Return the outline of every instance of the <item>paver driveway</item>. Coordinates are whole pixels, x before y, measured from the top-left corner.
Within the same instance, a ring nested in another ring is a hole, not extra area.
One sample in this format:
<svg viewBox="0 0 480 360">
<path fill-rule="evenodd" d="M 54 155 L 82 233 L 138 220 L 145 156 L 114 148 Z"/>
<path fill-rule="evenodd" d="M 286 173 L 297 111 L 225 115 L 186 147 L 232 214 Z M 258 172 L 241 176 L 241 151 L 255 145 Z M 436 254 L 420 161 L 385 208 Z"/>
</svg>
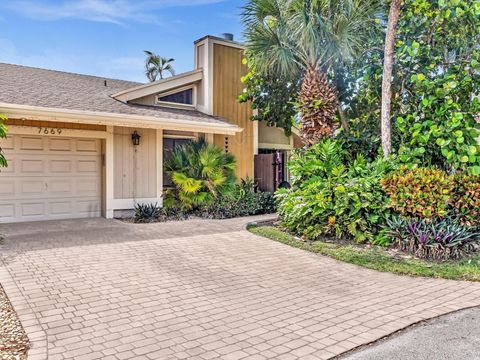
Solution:
<svg viewBox="0 0 480 360">
<path fill-rule="evenodd" d="M 1 250 L 5 266 L 20 292 L 7 285 L 7 292 L 15 306 L 31 308 L 33 316 L 23 318 L 28 332 L 45 333 L 48 346 L 48 359 L 250 359 L 325 359 L 377 339 L 417 321 L 462 308 L 480 304 L 480 284 L 429 279 L 416 279 L 371 271 L 298 250 L 248 233 L 242 229 L 247 220 L 208 221 L 198 220 L 166 224 L 138 225 L 97 219 L 9 225 L 2 230 L 9 235 Z M 41 342 L 34 342 L 35 359 L 41 359 Z M 37 321 L 39 325 L 36 330 L 29 330 Z"/>
</svg>

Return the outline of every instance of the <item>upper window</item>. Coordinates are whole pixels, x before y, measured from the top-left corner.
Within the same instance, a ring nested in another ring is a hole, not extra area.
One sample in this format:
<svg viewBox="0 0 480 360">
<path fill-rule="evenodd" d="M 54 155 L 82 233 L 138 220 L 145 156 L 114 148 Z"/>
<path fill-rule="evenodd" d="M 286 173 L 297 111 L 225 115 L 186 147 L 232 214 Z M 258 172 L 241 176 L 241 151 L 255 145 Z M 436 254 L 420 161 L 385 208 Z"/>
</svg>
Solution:
<svg viewBox="0 0 480 360">
<path fill-rule="evenodd" d="M 158 99 L 159 102 L 164 102 L 180 104 L 189 105 L 193 105 L 193 90 L 194 89 L 190 88 L 188 89 L 174 93 L 163 96 L 159 96 Z"/>
</svg>

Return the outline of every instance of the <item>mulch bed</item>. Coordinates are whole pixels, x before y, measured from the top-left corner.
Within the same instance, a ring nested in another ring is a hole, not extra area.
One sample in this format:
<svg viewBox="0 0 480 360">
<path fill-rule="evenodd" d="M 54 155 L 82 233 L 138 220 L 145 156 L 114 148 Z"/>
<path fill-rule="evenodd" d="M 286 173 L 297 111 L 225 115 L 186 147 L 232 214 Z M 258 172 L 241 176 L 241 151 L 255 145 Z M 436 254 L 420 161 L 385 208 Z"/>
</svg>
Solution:
<svg viewBox="0 0 480 360">
<path fill-rule="evenodd" d="M 18 317 L 1 285 L 0 286 L 0 360 L 23 360 L 27 359 L 27 354 L 29 347 L 29 341 L 24 329 L 23 328 Z"/>
</svg>

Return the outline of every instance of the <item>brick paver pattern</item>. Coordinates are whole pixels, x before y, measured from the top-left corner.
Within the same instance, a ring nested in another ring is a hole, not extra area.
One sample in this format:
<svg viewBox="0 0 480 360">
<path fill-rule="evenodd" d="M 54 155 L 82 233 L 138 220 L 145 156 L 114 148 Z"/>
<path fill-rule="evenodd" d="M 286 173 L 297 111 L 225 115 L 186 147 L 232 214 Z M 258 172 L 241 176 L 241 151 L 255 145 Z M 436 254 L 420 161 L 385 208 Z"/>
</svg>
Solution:
<svg viewBox="0 0 480 360">
<path fill-rule="evenodd" d="M 140 359 L 226 359 L 326 359 L 375 340 L 418 321 L 462 308 L 480 305 L 480 284 L 442 280 L 404 277 L 372 271 L 292 248 L 251 234 L 242 229 L 247 220 L 208 221 L 196 220 L 185 222 L 148 225 L 136 225 L 96 219 L 6 226 L 3 230 L 9 235 L 0 252 L 9 271 L 47 334 L 49 359 L 103 359 L 107 360 Z"/>
</svg>

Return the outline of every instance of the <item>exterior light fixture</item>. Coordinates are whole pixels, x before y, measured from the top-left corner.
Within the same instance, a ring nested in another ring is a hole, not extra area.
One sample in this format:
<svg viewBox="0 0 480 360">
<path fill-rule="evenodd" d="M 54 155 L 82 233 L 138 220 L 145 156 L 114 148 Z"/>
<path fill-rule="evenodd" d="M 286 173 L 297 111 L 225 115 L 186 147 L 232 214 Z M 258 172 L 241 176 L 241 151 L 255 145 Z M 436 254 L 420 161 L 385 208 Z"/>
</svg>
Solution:
<svg viewBox="0 0 480 360">
<path fill-rule="evenodd" d="M 131 137 L 132 141 L 132 142 L 134 146 L 138 146 L 140 143 L 140 139 L 141 137 L 136 130 L 132 133 Z"/>
</svg>

